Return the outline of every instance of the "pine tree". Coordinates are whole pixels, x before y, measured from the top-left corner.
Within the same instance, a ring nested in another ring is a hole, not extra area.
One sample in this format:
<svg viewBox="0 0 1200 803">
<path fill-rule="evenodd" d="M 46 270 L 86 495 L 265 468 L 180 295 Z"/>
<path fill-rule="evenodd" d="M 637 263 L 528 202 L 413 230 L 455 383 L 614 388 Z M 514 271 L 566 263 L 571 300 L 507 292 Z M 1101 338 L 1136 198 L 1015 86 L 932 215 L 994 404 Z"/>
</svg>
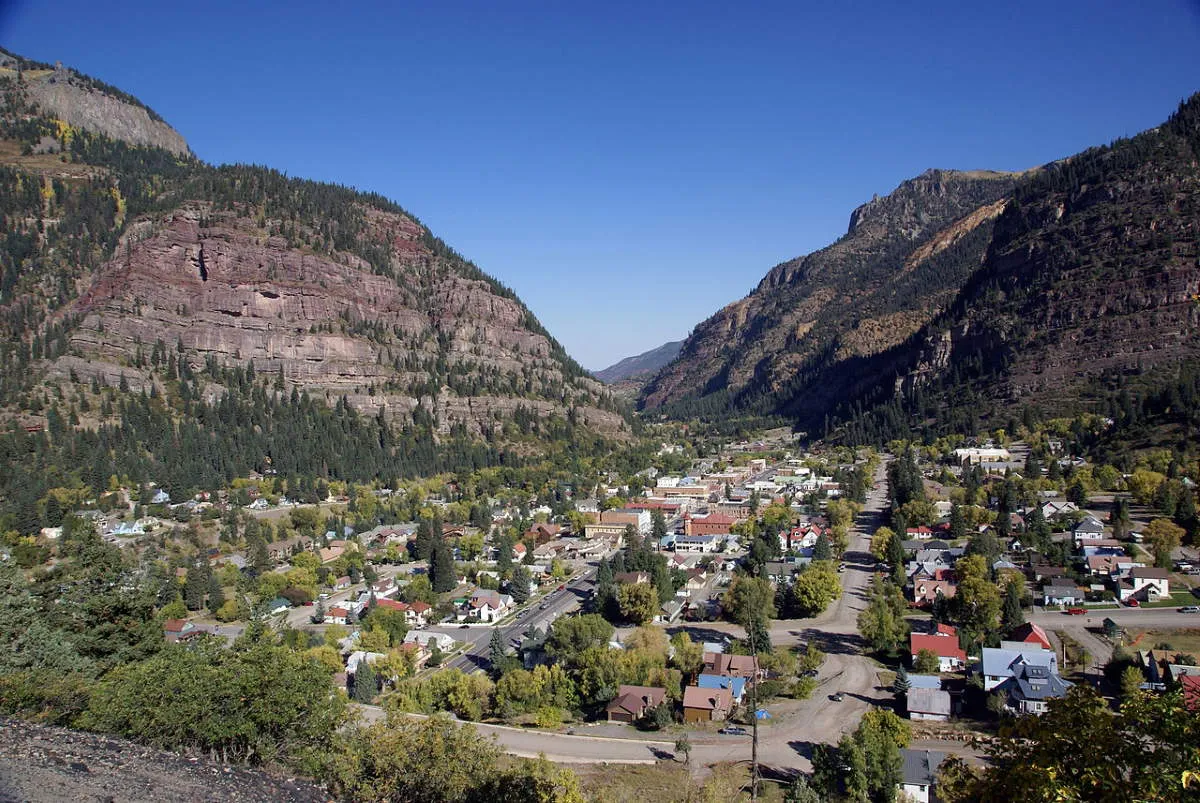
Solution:
<svg viewBox="0 0 1200 803">
<path fill-rule="evenodd" d="M 453 558 L 448 545 L 441 541 L 434 547 L 430 560 L 430 579 L 434 593 L 442 593 L 453 590 L 457 584 L 457 580 Z"/>
<path fill-rule="evenodd" d="M 813 561 L 827 561 L 832 560 L 832 550 L 829 539 L 824 532 L 818 538 L 814 546 L 812 558 Z"/>
<path fill-rule="evenodd" d="M 216 574 L 212 574 L 210 578 L 208 592 L 208 610 L 215 615 L 218 610 L 225 604 L 225 597 L 223 589 L 219 579 Z"/>
<path fill-rule="evenodd" d="M 378 693 L 378 685 L 377 674 L 365 657 L 358 663 L 354 676 L 354 700 L 361 703 L 370 704 Z"/>
<path fill-rule="evenodd" d="M 188 568 L 184 586 L 183 597 L 186 607 L 191 611 L 197 611 L 204 607 L 205 594 L 208 588 L 208 580 L 199 564 L 193 564 Z"/>
<path fill-rule="evenodd" d="M 1002 627 L 1005 633 L 1010 633 L 1025 622 L 1025 619 L 1021 605 L 1021 596 L 1019 580 L 1011 580 L 1006 588 L 1002 618 Z"/>
<path fill-rule="evenodd" d="M 502 638 L 501 633 L 499 629 L 493 629 L 489 646 L 489 655 L 492 678 L 498 680 L 504 671 L 508 662 L 508 658 Z"/>
</svg>

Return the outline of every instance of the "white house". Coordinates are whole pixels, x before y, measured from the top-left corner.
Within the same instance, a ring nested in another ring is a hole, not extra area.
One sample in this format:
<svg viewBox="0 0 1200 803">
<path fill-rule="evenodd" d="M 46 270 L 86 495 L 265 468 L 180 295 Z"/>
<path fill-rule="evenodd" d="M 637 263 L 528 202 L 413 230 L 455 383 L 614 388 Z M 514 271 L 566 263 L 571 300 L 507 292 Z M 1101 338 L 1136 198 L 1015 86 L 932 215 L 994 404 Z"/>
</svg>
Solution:
<svg viewBox="0 0 1200 803">
<path fill-rule="evenodd" d="M 1131 599 L 1136 599 L 1141 602 L 1153 602 L 1170 595 L 1168 570 L 1154 567 L 1135 566 L 1128 572 L 1128 577 L 1120 580 L 1117 586 L 1119 600 L 1124 601 Z"/>
<path fill-rule="evenodd" d="M 513 598 L 509 595 L 492 590 L 477 590 L 465 603 L 459 614 L 459 618 L 476 617 L 479 621 L 487 623 L 494 622 L 502 618 L 513 605 Z"/>
<path fill-rule="evenodd" d="M 994 648 L 983 648 L 981 670 L 983 675 L 985 691 L 990 691 L 1005 682 L 1018 676 L 1025 666 L 1045 667 L 1056 676 L 1058 672 L 1057 657 L 1053 651 L 1031 646 L 1029 649 L 1013 650 Z"/>
<path fill-rule="evenodd" d="M 447 652 L 452 649 L 454 645 L 454 641 L 449 635 L 428 631 L 418 631 L 414 630 L 409 632 L 405 635 L 404 643 L 408 644 L 413 643 L 417 644 L 426 649 L 430 649 L 431 644 L 436 643 L 442 652 Z"/>
<path fill-rule="evenodd" d="M 908 798 L 919 803 L 928 803 L 935 798 L 934 793 L 938 768 L 947 757 L 946 753 L 936 751 L 901 749 L 902 765 L 902 781 L 898 789 Z"/>
</svg>

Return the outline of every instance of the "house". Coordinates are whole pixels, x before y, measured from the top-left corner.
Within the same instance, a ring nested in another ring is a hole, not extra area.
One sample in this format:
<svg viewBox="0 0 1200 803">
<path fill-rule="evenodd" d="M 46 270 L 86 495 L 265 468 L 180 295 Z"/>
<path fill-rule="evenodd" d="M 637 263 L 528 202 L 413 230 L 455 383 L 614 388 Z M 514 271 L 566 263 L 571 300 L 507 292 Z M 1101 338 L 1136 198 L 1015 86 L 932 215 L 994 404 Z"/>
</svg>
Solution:
<svg viewBox="0 0 1200 803">
<path fill-rule="evenodd" d="M 329 623 L 342 625 L 346 625 L 350 615 L 349 610 L 343 607 L 331 607 L 325 612 L 324 623 Z"/>
<path fill-rule="evenodd" d="M 901 750 L 902 769 L 901 774 L 902 780 L 898 790 L 916 803 L 929 803 L 936 798 L 934 794 L 938 769 L 948 756 L 944 752 L 925 750 L 914 750 L 905 748 Z"/>
<path fill-rule="evenodd" d="M 745 656 L 722 653 L 704 652 L 703 657 L 703 664 L 702 673 L 730 677 L 750 678 L 759 670 L 756 656 Z"/>
<path fill-rule="evenodd" d="M 350 576 L 341 576 L 335 579 L 333 587 L 338 590 L 348 588 L 351 584 Z"/>
<path fill-rule="evenodd" d="M 459 617 L 472 616 L 477 618 L 482 622 L 494 622 L 502 618 L 513 605 L 513 598 L 509 595 L 493 590 L 477 590 L 465 603 Z"/>
<path fill-rule="evenodd" d="M 406 613 L 406 623 L 411 627 L 425 627 L 428 623 L 428 618 L 432 612 L 432 606 L 422 601 L 414 601 L 409 605 L 409 609 Z"/>
<path fill-rule="evenodd" d="M 1013 676 L 998 685 L 996 690 L 1007 695 L 1007 707 L 1020 714 L 1030 714 L 1039 715 L 1047 710 L 1049 700 L 1063 698 L 1072 684 L 1061 679 L 1056 670 L 1044 665 L 1035 665 L 1023 662 L 1015 667 Z"/>
<path fill-rule="evenodd" d="M 936 675 L 914 674 L 908 674 L 909 689 L 942 689 L 942 681 L 940 677 Z"/>
<path fill-rule="evenodd" d="M 696 684 L 699 688 L 712 689 L 728 689 L 731 693 L 734 703 L 741 704 L 747 684 L 747 677 L 733 677 L 705 674 L 701 674 L 697 677 Z"/>
<path fill-rule="evenodd" d="M 528 552 L 528 548 L 524 542 L 518 541 L 512 546 L 513 560 L 520 562 L 523 560 Z"/>
<path fill-rule="evenodd" d="M 612 722 L 619 722 L 631 724 L 645 716 L 647 711 L 663 703 L 666 697 L 666 688 L 630 685 L 621 685 L 616 696 L 606 705 L 607 721 Z"/>
<path fill-rule="evenodd" d="M 965 666 L 966 655 L 959 645 L 956 627 L 938 623 L 933 633 L 911 633 L 910 638 L 910 651 L 913 663 L 917 661 L 919 653 L 923 650 L 930 650 L 939 657 L 939 672 L 948 672 L 961 669 Z"/>
<path fill-rule="evenodd" d="M 682 614 L 685 604 L 683 600 L 677 599 L 671 599 L 661 605 L 659 614 L 655 620 L 661 623 L 673 623 L 678 621 Z"/>
<path fill-rule="evenodd" d="M 1096 540 L 1104 539 L 1104 525 L 1092 515 L 1086 515 L 1072 530 L 1073 538 L 1077 544 L 1083 541 Z"/>
<path fill-rule="evenodd" d="M 1026 623 L 1019 626 L 1009 634 L 1009 641 L 1016 642 L 1022 642 L 1038 646 L 1048 650 L 1053 648 L 1044 629 L 1036 624 L 1030 623 Z"/>
<path fill-rule="evenodd" d="M 914 688 L 910 687 L 907 693 L 907 708 L 910 719 L 918 721 L 948 721 L 951 711 L 951 700 L 949 692 L 940 689 L 922 688 Z"/>
<path fill-rule="evenodd" d="M 556 524 L 540 523 L 536 523 L 522 535 L 522 539 L 534 543 L 540 544 L 558 537 L 562 531 L 562 527 Z"/>
<path fill-rule="evenodd" d="M 1006 448 L 993 448 L 972 447 L 954 449 L 955 458 L 961 464 L 977 465 L 976 464 L 1008 462 L 1011 458 L 1011 454 Z"/>
<path fill-rule="evenodd" d="M 428 650 L 432 648 L 431 645 L 436 644 L 442 652 L 448 652 L 454 647 L 454 641 L 449 635 L 428 631 L 418 631 L 414 630 L 408 632 L 404 638 L 404 644 L 416 644 Z"/>
<path fill-rule="evenodd" d="M 318 551 L 318 556 L 322 564 L 334 561 L 343 555 L 346 550 L 344 546 L 335 546 L 331 544 L 329 547 L 323 548 Z"/>
<path fill-rule="evenodd" d="M 1053 651 L 1038 648 L 1031 645 L 1029 649 L 1013 650 L 998 648 L 982 648 L 982 661 L 979 669 L 983 675 L 985 691 L 991 691 L 1006 681 L 1016 677 L 1022 667 L 1027 665 L 1045 667 L 1054 674 L 1058 674 L 1057 657 Z"/>
<path fill-rule="evenodd" d="M 1069 581 L 1060 578 L 1043 587 L 1042 592 L 1044 605 L 1072 605 L 1081 604 L 1085 598 L 1085 592 Z"/>
<path fill-rule="evenodd" d="M 1169 584 L 1169 570 L 1154 567 L 1136 566 L 1130 572 L 1128 578 L 1120 581 L 1117 587 L 1119 600 L 1123 602 L 1131 598 L 1146 602 L 1153 602 L 1170 595 Z"/>
<path fill-rule="evenodd" d="M 625 572 L 614 574 L 614 582 L 621 584 L 635 585 L 642 584 L 649 584 L 651 579 L 650 574 L 645 571 L 637 571 L 635 572 Z"/>
<path fill-rule="evenodd" d="M 932 574 L 922 569 L 913 575 L 912 586 L 913 602 L 919 604 L 931 604 L 940 597 L 948 599 L 954 597 L 957 591 L 957 582 L 953 569 L 942 568 L 933 570 Z"/>
<path fill-rule="evenodd" d="M 163 630 L 166 641 L 171 642 L 183 641 L 193 637 L 199 634 L 196 627 L 192 622 L 182 619 L 166 619 L 163 624 Z"/>
<path fill-rule="evenodd" d="M 685 723 L 693 723 L 724 720 L 730 712 L 733 706 L 732 690 L 726 688 L 712 689 L 703 688 L 698 686 L 689 686 L 684 689 L 682 708 Z"/>
<path fill-rule="evenodd" d="M 171 497 L 165 490 L 159 489 L 151 499 L 149 504 L 169 504 Z"/>
</svg>

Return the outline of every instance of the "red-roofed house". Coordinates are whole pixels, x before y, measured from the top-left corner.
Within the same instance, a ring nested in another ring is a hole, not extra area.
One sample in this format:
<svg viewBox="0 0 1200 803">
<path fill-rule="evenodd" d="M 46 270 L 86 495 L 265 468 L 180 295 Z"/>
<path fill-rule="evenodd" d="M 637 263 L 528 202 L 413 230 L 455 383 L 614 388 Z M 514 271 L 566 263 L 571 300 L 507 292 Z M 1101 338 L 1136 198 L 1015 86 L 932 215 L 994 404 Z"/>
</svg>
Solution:
<svg viewBox="0 0 1200 803">
<path fill-rule="evenodd" d="M 922 650 L 930 650 L 939 657 L 939 671 L 946 672 L 962 669 L 966 660 L 966 655 L 959 645 L 956 628 L 948 625 L 939 624 L 935 632 L 930 634 L 912 633 L 910 637 L 910 652 L 914 663 Z"/>
<path fill-rule="evenodd" d="M 186 640 L 198 634 L 196 627 L 192 622 L 182 619 L 168 619 L 164 621 L 163 630 L 166 641 L 171 642 Z"/>
<path fill-rule="evenodd" d="M 745 656 L 711 652 L 704 652 L 703 657 L 703 666 L 702 673 L 731 677 L 751 678 L 758 671 L 757 658 L 753 656 Z"/>
<path fill-rule="evenodd" d="M 918 604 L 931 604 L 939 597 L 950 598 L 954 597 L 957 591 L 957 581 L 953 569 L 939 568 L 931 575 L 923 571 L 914 574 L 912 579 L 913 601 Z"/>
<path fill-rule="evenodd" d="M 346 608 L 340 607 L 331 607 L 326 612 L 324 622 L 342 625 L 346 625 L 349 616 L 349 612 Z M 382 600 L 378 602 L 384 602 L 390 600 Z"/>
<path fill-rule="evenodd" d="M 1041 645 L 1044 649 L 1053 649 L 1047 634 L 1040 626 L 1032 623 L 1025 623 L 1016 628 L 1010 635 L 1007 640 L 1021 642 Z"/>
</svg>

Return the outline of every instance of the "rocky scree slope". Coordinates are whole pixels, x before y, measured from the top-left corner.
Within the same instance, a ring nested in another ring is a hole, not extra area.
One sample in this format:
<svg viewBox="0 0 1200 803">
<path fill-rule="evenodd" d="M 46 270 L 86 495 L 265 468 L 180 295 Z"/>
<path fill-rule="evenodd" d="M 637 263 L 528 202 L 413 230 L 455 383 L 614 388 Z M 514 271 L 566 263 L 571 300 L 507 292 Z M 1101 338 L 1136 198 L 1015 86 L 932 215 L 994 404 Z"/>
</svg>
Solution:
<svg viewBox="0 0 1200 803">
<path fill-rule="evenodd" d="M 0 741 L 0 803 L 48 803 L 93 800 L 117 803 L 152 803 L 156 801 L 279 801 L 289 803 L 319 803 L 333 798 L 311 781 L 278 777 L 261 770 L 229 766 L 145 747 L 123 739 L 35 724 L 16 719 L 0 718 L 0 730 L 5 735 Z"/>
<path fill-rule="evenodd" d="M 627 425 L 612 395 L 574 363 L 516 296 L 437 239 L 411 215 L 389 200 L 341 187 L 297 180 L 257 166 L 215 166 L 131 139 L 128 143 L 53 119 L 25 80 L 0 75 L 4 114 L 0 134 L 0 211 L 9 246 L 0 257 L 0 320 L 13 343 L 0 349 L 6 395 L 39 376 L 148 389 L 168 358 L 199 368 L 210 363 L 253 367 L 258 375 L 352 407 L 403 427 L 418 418 L 444 432 L 491 435 L 513 419 L 565 419 L 605 434 L 627 433 Z M 48 136 L 64 149 L 55 156 L 37 152 Z"/>
</svg>

